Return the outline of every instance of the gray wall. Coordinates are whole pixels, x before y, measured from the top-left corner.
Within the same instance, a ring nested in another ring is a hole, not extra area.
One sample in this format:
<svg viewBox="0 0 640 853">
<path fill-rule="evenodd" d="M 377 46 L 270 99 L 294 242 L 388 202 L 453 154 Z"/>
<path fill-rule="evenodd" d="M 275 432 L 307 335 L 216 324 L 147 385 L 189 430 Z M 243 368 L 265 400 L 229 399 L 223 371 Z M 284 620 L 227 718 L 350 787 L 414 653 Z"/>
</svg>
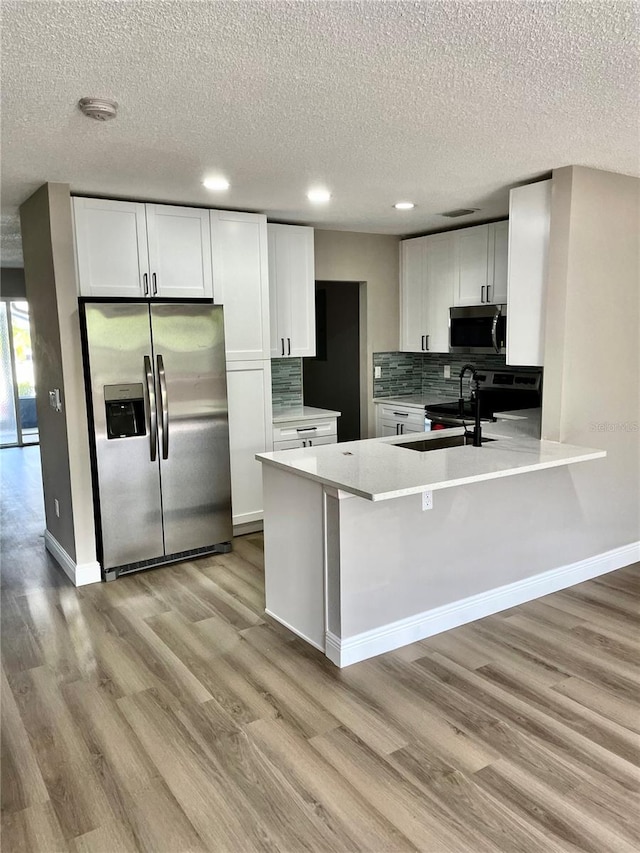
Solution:
<svg viewBox="0 0 640 853">
<path fill-rule="evenodd" d="M 26 287 L 25 282 L 24 269 L 18 268 L 2 267 L 0 270 L 0 295 L 4 297 L 8 297 L 16 299 L 26 299 Z"/>
<path fill-rule="evenodd" d="M 361 365 L 361 410 L 363 422 L 362 438 L 375 436 L 375 414 L 371 392 L 373 385 L 373 351 L 397 351 L 399 344 L 399 237 L 392 236 L 340 231 L 328 231 L 315 229 L 315 279 L 324 281 L 361 282 L 365 283 L 361 293 L 360 359 Z"/>
<path fill-rule="evenodd" d="M 68 184 L 49 183 L 44 185 L 23 204 L 20 210 L 25 269 L 26 293 L 30 306 L 36 374 L 37 407 L 47 529 L 78 565 L 95 562 L 95 539 L 87 425 L 79 328 L 70 195 Z M 62 389 L 63 411 L 57 414 L 48 404 L 48 391 L 54 388 Z M 53 501 L 57 498 L 60 503 L 60 518 L 55 515 Z"/>
</svg>

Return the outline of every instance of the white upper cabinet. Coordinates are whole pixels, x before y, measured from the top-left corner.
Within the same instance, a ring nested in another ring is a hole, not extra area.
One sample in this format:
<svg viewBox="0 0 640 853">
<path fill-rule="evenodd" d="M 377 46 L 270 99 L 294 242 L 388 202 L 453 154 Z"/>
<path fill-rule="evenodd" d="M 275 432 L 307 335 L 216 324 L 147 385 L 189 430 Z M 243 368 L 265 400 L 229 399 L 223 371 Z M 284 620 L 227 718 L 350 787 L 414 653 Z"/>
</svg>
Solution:
<svg viewBox="0 0 640 853">
<path fill-rule="evenodd" d="M 80 293 L 85 296 L 102 297 L 144 297 L 150 286 L 145 208 L 144 203 L 76 197 L 72 198 L 74 219 L 77 266 Z"/>
<path fill-rule="evenodd" d="M 449 312 L 453 302 L 455 283 L 455 241 L 451 233 L 443 233 L 428 237 L 426 259 L 427 284 L 426 291 L 426 351 L 444 353 L 449 352 Z"/>
<path fill-rule="evenodd" d="M 98 297 L 128 297 L 213 298 L 209 210 L 103 199 L 77 198 L 73 199 L 79 290 L 80 295 Z"/>
<path fill-rule="evenodd" d="M 508 275 L 507 365 L 543 366 L 544 361 L 544 345 L 546 300 L 552 179 L 512 189 L 510 193 Z"/>
<path fill-rule="evenodd" d="M 457 246 L 457 268 L 455 298 L 454 305 L 459 306 L 465 306 L 481 304 L 487 301 L 486 295 L 489 271 L 489 225 L 483 225 L 463 229 L 454 233 Z"/>
<path fill-rule="evenodd" d="M 147 229 L 151 283 L 151 296 L 175 298 L 212 298 L 211 242 L 208 209 L 151 204 L 146 204 Z"/>
<path fill-rule="evenodd" d="M 315 332 L 314 232 L 310 227 L 269 224 L 267 225 L 268 243 L 271 349 L 271 357 L 295 357 L 314 356 L 316 351 Z"/>
<path fill-rule="evenodd" d="M 210 220 L 215 302 L 224 306 L 226 355 L 228 361 L 243 361 L 269 359 L 270 355 L 269 328 L 269 284 L 266 216 L 257 214 L 210 210 Z"/>
<path fill-rule="evenodd" d="M 507 302 L 507 265 L 508 221 L 462 229 L 450 233 L 456 240 L 456 281 L 453 306 L 468 306 L 484 304 L 502 304 Z"/>
<path fill-rule="evenodd" d="M 400 241 L 400 312 L 401 316 L 400 341 L 400 351 L 416 352 L 425 351 L 425 339 L 427 322 L 426 313 L 426 245 L 427 237 L 423 237 Z"/>
<path fill-rule="evenodd" d="M 490 277 L 489 294 L 488 302 L 496 304 L 506 304 L 508 300 L 507 285 L 509 224 L 508 220 L 490 224 L 490 249 L 492 256 L 492 273 Z"/>
<path fill-rule="evenodd" d="M 449 308 L 453 303 L 455 276 L 455 240 L 451 232 L 406 240 L 401 242 L 401 286 L 400 290 L 401 314 L 400 347 L 401 351 L 422 352 L 448 352 Z"/>
</svg>

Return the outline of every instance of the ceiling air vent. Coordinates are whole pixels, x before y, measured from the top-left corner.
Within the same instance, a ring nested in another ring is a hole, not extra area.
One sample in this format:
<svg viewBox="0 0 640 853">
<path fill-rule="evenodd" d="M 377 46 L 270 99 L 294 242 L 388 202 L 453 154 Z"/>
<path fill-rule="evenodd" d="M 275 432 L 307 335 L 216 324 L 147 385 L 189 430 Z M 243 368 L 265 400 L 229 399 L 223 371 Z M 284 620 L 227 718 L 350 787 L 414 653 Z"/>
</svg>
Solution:
<svg viewBox="0 0 640 853">
<path fill-rule="evenodd" d="M 113 100 L 101 98 L 91 98 L 87 97 L 79 99 L 78 106 L 85 116 L 101 121 L 106 121 L 115 117 L 116 115 L 118 104 Z"/>
<path fill-rule="evenodd" d="M 439 214 L 444 217 L 451 218 L 455 218 L 464 216 L 469 215 L 473 213 L 478 211 L 480 209 L 460 209 L 456 209 Z"/>
</svg>

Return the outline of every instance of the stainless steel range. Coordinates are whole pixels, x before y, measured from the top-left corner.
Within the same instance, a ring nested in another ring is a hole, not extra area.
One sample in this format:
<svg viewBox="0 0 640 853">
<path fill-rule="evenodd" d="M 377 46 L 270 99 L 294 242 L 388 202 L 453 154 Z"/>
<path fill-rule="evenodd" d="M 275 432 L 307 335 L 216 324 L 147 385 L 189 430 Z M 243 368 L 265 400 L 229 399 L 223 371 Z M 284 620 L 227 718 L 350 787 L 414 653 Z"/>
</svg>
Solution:
<svg viewBox="0 0 640 853">
<path fill-rule="evenodd" d="M 512 371 L 507 369 L 499 371 L 477 371 L 476 377 L 480 391 L 480 412 L 482 421 L 495 421 L 495 412 L 537 408 L 541 405 L 541 394 L 542 374 L 538 371 Z M 475 403 L 472 398 L 461 401 L 428 405 L 425 408 L 426 417 L 431 420 L 431 429 L 439 429 L 456 426 L 467 425 L 473 422 L 475 413 Z"/>
</svg>

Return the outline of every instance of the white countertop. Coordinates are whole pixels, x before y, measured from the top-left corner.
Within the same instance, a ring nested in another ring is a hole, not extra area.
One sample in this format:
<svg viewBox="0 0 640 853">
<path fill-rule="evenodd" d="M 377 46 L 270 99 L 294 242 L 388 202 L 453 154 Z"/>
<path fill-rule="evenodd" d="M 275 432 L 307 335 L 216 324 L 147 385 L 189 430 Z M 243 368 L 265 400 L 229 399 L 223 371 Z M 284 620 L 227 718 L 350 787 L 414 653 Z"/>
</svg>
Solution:
<svg viewBox="0 0 640 853">
<path fill-rule="evenodd" d="M 320 418 L 336 418 L 341 416 L 341 412 L 308 406 L 302 405 L 294 406 L 274 408 L 272 418 L 273 423 L 279 423 L 291 421 L 298 421 L 315 419 Z"/>
<path fill-rule="evenodd" d="M 605 451 L 548 441 L 541 441 L 524 436 L 502 437 L 479 448 L 464 446 L 421 452 L 399 448 L 395 445 L 422 439 L 436 439 L 444 434 L 440 430 L 431 433 L 415 434 L 399 439 L 394 437 L 373 439 L 258 454 L 256 460 L 372 501 L 380 501 L 417 493 L 498 478 L 606 457 Z M 445 431 L 447 436 L 462 434 L 462 427 Z M 487 425 L 482 434 L 491 437 L 491 428 Z"/>
<path fill-rule="evenodd" d="M 428 405 L 443 402 L 458 402 L 458 397 L 450 393 L 430 392 L 432 393 L 413 395 L 399 395 L 391 397 L 373 397 L 373 404 L 406 405 L 420 407 L 422 408 Z"/>
</svg>

